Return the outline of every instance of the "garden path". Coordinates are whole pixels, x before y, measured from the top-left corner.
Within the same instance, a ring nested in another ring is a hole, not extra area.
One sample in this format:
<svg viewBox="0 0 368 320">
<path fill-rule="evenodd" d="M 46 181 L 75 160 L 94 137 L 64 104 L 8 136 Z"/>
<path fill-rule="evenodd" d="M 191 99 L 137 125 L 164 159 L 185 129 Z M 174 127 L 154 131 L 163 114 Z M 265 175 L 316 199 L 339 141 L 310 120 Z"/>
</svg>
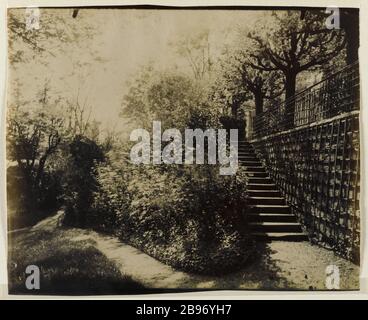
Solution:
<svg viewBox="0 0 368 320">
<path fill-rule="evenodd" d="M 193 274 L 177 270 L 161 262 L 133 247 L 122 242 L 114 237 L 98 233 L 94 231 L 78 229 L 80 230 L 74 238 L 69 240 L 78 241 L 93 240 L 96 246 L 107 258 L 115 263 L 122 273 L 127 275 L 147 288 L 158 289 L 251 289 L 273 289 L 326 290 L 325 284 L 326 278 L 326 268 L 329 264 L 338 266 L 340 274 L 340 289 L 357 289 L 359 285 L 358 279 L 359 267 L 348 261 L 335 255 L 332 251 L 313 245 L 306 241 L 299 242 L 277 241 L 258 243 L 254 256 L 244 268 L 232 273 L 221 276 L 209 276 Z M 60 214 L 49 218 L 41 222 L 33 228 L 54 228 L 59 226 Z"/>
<path fill-rule="evenodd" d="M 119 267 L 122 273 L 129 275 L 132 279 L 141 283 L 147 288 L 164 289 L 265 289 L 273 290 L 278 289 L 325 290 L 326 268 L 329 264 L 338 266 L 340 274 L 340 289 L 355 289 L 359 287 L 358 278 L 360 268 L 352 263 L 335 255 L 332 251 L 313 245 L 306 241 L 300 242 L 278 241 L 258 243 L 256 252 L 249 264 L 240 270 L 223 276 L 209 276 L 193 274 L 177 270 L 163 263 L 133 247 L 124 243 L 113 237 L 99 234 L 89 231 L 87 235 L 96 241 L 96 247 Z"/>
</svg>

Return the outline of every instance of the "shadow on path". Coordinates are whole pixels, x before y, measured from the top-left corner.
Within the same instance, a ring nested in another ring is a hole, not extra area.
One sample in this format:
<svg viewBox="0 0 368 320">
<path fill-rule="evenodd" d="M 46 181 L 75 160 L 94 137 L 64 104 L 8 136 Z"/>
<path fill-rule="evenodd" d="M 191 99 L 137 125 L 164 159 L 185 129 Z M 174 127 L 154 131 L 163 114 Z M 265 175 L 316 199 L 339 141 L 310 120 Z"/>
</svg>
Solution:
<svg viewBox="0 0 368 320">
<path fill-rule="evenodd" d="M 208 290 L 325 290 L 326 266 L 333 264 L 339 267 L 341 280 L 339 289 L 350 290 L 359 288 L 359 267 L 337 256 L 331 251 L 312 245 L 308 242 L 290 242 L 286 241 L 258 242 L 255 251 L 244 267 L 235 272 L 220 276 L 209 276 L 187 273 L 173 268 L 161 262 L 114 237 L 100 234 L 92 230 L 60 228 L 60 215 L 58 214 L 19 234 L 9 233 L 10 243 L 17 243 L 19 256 L 15 256 L 18 261 L 27 262 L 25 257 L 33 261 L 35 256 L 39 257 L 40 263 L 50 267 L 58 265 L 61 273 L 61 278 L 54 278 L 55 285 L 60 285 L 66 274 L 61 272 L 68 269 L 73 270 L 72 260 L 77 264 L 73 268 L 87 271 L 81 279 L 76 279 L 73 291 L 78 292 L 78 288 L 83 288 L 97 294 L 153 293 Z M 88 275 L 90 272 L 101 276 L 102 282 L 96 277 L 91 282 Z M 100 266 L 101 270 L 93 271 L 91 261 L 94 266 Z M 126 284 L 119 284 L 122 275 Z M 69 289 L 61 285 L 63 293 Z M 109 278 L 109 274 L 114 276 Z"/>
</svg>

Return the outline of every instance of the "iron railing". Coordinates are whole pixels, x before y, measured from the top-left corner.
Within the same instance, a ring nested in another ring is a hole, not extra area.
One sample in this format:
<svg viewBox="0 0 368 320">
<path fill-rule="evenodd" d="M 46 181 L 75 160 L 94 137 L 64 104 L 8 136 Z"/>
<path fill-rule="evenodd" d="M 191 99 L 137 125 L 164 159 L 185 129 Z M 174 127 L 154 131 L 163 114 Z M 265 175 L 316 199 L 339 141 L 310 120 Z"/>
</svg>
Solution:
<svg viewBox="0 0 368 320">
<path fill-rule="evenodd" d="M 253 120 L 253 138 L 256 139 L 280 132 L 334 117 L 340 114 L 359 109 L 359 66 L 357 62 L 348 66 L 306 89 L 300 92 L 293 97 L 279 104 L 271 106 L 261 114 L 255 116 Z"/>
<path fill-rule="evenodd" d="M 255 118 L 252 143 L 271 178 L 282 194 L 313 242 L 325 245 L 352 261 L 359 262 L 360 221 L 360 141 L 359 122 L 360 92 L 359 67 L 357 62 L 339 71 L 281 104 L 270 108 Z M 292 105 L 295 111 L 291 115 L 284 110 L 291 110 Z"/>
</svg>

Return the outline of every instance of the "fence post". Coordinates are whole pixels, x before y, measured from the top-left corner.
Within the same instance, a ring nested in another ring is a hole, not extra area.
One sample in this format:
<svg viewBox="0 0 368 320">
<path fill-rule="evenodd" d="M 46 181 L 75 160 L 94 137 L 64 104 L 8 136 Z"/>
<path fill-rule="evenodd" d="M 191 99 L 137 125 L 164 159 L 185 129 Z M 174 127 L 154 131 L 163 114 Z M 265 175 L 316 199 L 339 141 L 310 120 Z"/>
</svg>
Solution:
<svg viewBox="0 0 368 320">
<path fill-rule="evenodd" d="M 247 110 L 246 113 L 245 119 L 246 123 L 246 139 L 249 140 L 252 138 L 253 134 L 253 112 L 251 110 Z"/>
</svg>

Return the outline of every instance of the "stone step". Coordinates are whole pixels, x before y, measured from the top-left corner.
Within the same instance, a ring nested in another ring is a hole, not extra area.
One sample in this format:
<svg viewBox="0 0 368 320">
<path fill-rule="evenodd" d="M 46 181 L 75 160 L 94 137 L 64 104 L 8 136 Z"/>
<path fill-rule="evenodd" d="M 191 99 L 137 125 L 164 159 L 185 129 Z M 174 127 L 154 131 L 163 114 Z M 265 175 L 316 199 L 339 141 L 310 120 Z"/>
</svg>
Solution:
<svg viewBox="0 0 368 320">
<path fill-rule="evenodd" d="M 288 214 L 268 213 L 248 213 L 247 218 L 248 216 L 249 221 L 254 222 L 296 222 L 296 217 L 292 214 Z"/>
<path fill-rule="evenodd" d="M 246 170 L 246 173 L 248 177 L 256 177 L 265 178 L 269 177 L 267 172 L 260 172 L 250 171 Z"/>
<path fill-rule="evenodd" d="M 238 149 L 238 157 L 247 156 L 252 156 L 256 157 L 257 156 L 254 150 L 246 150 Z"/>
<path fill-rule="evenodd" d="M 256 204 L 273 205 L 281 205 L 285 204 L 285 201 L 283 197 L 262 197 L 248 196 L 247 199 L 248 203 L 251 204 Z"/>
<path fill-rule="evenodd" d="M 241 167 L 245 172 L 247 176 L 247 217 L 249 222 L 249 226 L 253 236 L 258 240 L 267 241 L 277 240 L 288 241 L 304 241 L 309 239 L 304 233 L 301 226 L 297 221 L 296 217 L 292 214 L 290 208 L 285 201 L 277 187 L 267 173 L 265 168 L 260 160 L 257 156 L 254 150 L 249 147 L 240 146 L 238 157 L 239 163 Z"/>
<path fill-rule="evenodd" d="M 254 146 L 250 143 L 246 141 L 238 141 L 238 143 L 237 141 L 238 145 L 242 145 L 251 146 L 253 147 Z M 232 139 L 231 142 L 233 142 Z"/>
<path fill-rule="evenodd" d="M 275 184 L 271 183 L 248 183 L 247 186 L 249 190 L 278 190 L 275 188 L 277 188 Z"/>
<path fill-rule="evenodd" d="M 251 152 L 243 152 L 238 150 L 238 158 L 240 158 L 244 159 L 248 157 L 248 158 L 257 159 L 255 160 L 259 161 L 259 159 L 256 154 L 257 153 Z"/>
<path fill-rule="evenodd" d="M 306 234 L 302 233 L 281 233 L 267 232 L 265 233 L 259 232 L 251 234 L 258 240 L 267 241 L 292 241 L 296 242 L 303 241 L 308 241 L 308 238 Z"/>
<path fill-rule="evenodd" d="M 248 212 L 251 213 L 265 213 L 284 214 L 290 214 L 290 208 L 289 206 L 284 204 L 278 205 L 271 205 L 259 204 L 255 204 L 253 205 L 248 205 Z"/>
<path fill-rule="evenodd" d="M 242 166 L 244 166 L 247 172 L 266 172 L 264 168 L 265 167 L 259 166 L 254 167 L 256 166 L 249 167 L 251 166 L 247 166 L 241 163 Z"/>
<path fill-rule="evenodd" d="M 240 158 L 238 158 L 238 161 L 241 165 L 251 167 L 261 167 L 262 165 L 263 164 L 259 161 L 251 161 Z"/>
<path fill-rule="evenodd" d="M 252 222 L 249 224 L 251 231 L 256 232 L 267 232 L 282 233 L 286 233 L 288 232 L 293 233 L 302 232 L 302 229 L 299 223 L 295 222 Z"/>
<path fill-rule="evenodd" d="M 256 177 L 248 176 L 248 183 L 253 183 L 260 184 L 258 183 L 265 184 L 271 184 L 273 183 L 270 177 Z"/>
<path fill-rule="evenodd" d="M 239 146 L 238 144 L 238 152 L 251 152 L 256 153 L 256 151 L 253 147 Z"/>
<path fill-rule="evenodd" d="M 245 162 L 254 163 L 255 166 L 263 166 L 262 162 L 257 158 L 256 157 L 246 156 L 238 155 L 238 161 L 241 162 Z"/>
<path fill-rule="evenodd" d="M 238 154 L 238 159 L 242 160 L 243 161 L 248 161 L 259 162 L 259 160 L 255 155 L 245 154 L 247 155 Z"/>
<path fill-rule="evenodd" d="M 253 145 L 251 143 L 242 141 L 238 141 L 238 143 L 237 141 L 238 145 L 249 146 L 253 147 Z M 231 141 L 231 142 L 235 143 L 232 141 Z"/>
<path fill-rule="evenodd" d="M 281 195 L 280 191 L 274 189 L 272 190 L 258 190 L 250 189 L 248 186 L 247 193 L 249 196 L 260 197 L 281 197 Z"/>
<path fill-rule="evenodd" d="M 256 153 L 254 149 L 250 148 L 246 148 L 238 147 L 238 154 L 249 154 L 256 155 Z"/>
</svg>

